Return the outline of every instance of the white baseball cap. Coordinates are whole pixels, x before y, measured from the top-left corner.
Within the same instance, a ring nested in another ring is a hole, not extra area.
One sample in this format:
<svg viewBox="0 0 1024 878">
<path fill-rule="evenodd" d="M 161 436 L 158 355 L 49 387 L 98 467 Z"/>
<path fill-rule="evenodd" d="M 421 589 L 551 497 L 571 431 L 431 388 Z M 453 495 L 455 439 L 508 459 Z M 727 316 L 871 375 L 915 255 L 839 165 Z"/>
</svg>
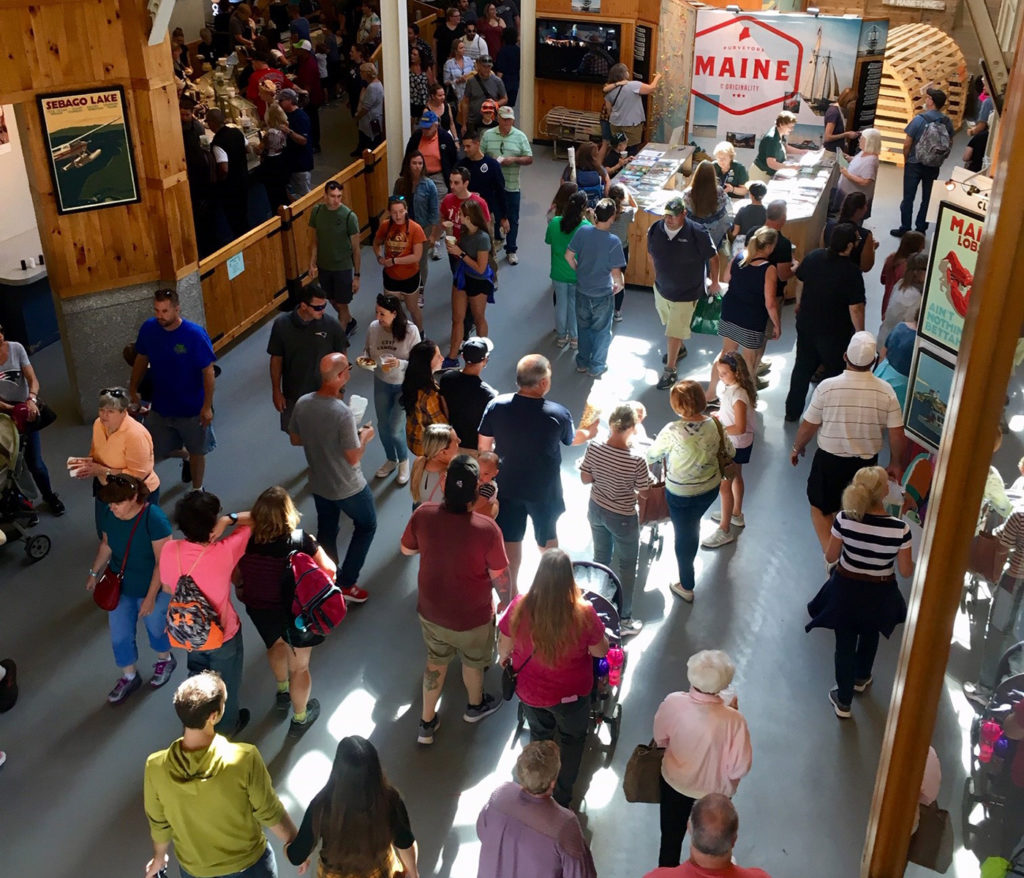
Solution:
<svg viewBox="0 0 1024 878">
<path fill-rule="evenodd" d="M 846 353 L 847 360 L 851 365 L 862 368 L 872 365 L 877 355 L 876 338 L 868 331 L 859 331 L 854 334 L 849 343 Z"/>
</svg>

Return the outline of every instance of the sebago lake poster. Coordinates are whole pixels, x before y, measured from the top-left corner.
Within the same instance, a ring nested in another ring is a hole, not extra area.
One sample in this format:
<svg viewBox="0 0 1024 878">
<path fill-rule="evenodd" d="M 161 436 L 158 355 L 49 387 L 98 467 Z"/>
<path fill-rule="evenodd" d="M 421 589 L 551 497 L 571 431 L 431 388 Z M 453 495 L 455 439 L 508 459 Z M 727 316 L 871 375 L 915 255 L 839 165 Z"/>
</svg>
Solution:
<svg viewBox="0 0 1024 878">
<path fill-rule="evenodd" d="M 69 213 L 140 201 L 140 197 L 126 113 L 124 92 L 120 85 L 104 89 L 38 96 L 38 100 L 57 202 L 59 213 Z"/>
</svg>

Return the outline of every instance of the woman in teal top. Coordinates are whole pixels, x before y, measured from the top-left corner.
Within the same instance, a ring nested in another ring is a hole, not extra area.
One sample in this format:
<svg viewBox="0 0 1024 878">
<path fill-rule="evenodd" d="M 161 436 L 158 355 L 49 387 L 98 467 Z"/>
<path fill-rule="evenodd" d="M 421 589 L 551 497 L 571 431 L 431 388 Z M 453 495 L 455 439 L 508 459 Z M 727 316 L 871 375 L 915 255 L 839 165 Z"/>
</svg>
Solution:
<svg viewBox="0 0 1024 878">
<path fill-rule="evenodd" d="M 575 232 L 581 225 L 590 223 L 583 217 L 588 203 L 586 193 L 580 190 L 570 195 L 562 215 L 553 217 L 549 222 L 544 240 L 551 248 L 550 275 L 554 288 L 556 346 L 563 348 L 568 344 L 574 351 L 578 346 L 576 312 L 575 306 L 577 273 L 565 260 L 565 253 Z"/>
<path fill-rule="evenodd" d="M 171 595 L 161 590 L 158 561 L 161 550 L 169 540 L 172 530 L 167 518 L 157 505 L 148 503 L 149 490 L 141 480 L 123 473 L 108 476 L 106 484 L 99 489 L 98 499 L 104 504 L 100 516 L 101 541 L 86 584 L 91 592 L 108 565 L 116 573 L 123 571 L 119 603 L 108 617 L 115 661 L 122 673 L 107 699 L 112 704 L 120 704 L 143 684 L 136 667 L 138 659 L 136 632 L 139 616 L 143 619 L 156 660 L 150 686 L 156 689 L 168 682 L 176 666 L 166 631 L 166 615 Z"/>
<path fill-rule="evenodd" d="M 768 181 L 782 168 L 787 166 L 787 158 L 802 156 L 806 151 L 789 145 L 787 139 L 795 127 L 797 118 L 792 112 L 782 111 L 777 116 L 775 126 L 768 131 L 760 142 L 757 155 L 748 174 L 751 181 Z"/>
</svg>

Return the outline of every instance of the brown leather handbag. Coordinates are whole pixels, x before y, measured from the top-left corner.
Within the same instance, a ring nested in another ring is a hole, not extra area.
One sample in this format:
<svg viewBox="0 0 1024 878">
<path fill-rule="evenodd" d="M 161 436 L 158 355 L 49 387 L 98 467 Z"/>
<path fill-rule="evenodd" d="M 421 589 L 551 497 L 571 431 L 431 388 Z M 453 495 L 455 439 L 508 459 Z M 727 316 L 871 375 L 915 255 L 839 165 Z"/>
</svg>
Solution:
<svg viewBox="0 0 1024 878">
<path fill-rule="evenodd" d="M 623 791 L 627 802 L 660 803 L 660 790 L 661 768 L 665 748 L 657 747 L 653 738 L 650 743 L 637 745 L 627 763 L 623 779 Z"/>
<path fill-rule="evenodd" d="M 988 531 L 981 531 L 973 538 L 970 549 L 968 571 L 993 583 L 998 583 L 1000 579 L 1008 557 L 1009 550 L 994 534 Z"/>
<path fill-rule="evenodd" d="M 638 506 L 639 526 L 644 526 L 661 522 L 670 519 L 666 493 L 665 477 L 668 459 L 662 458 L 660 475 L 652 481 L 648 488 L 641 492 L 638 497 Z"/>
</svg>

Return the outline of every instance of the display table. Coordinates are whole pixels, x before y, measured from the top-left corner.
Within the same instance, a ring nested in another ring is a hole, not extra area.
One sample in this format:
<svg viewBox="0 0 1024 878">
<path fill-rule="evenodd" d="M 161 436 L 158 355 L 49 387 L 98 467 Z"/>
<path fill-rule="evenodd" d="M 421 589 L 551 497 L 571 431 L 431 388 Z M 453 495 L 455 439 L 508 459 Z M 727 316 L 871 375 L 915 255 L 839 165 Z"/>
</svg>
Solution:
<svg viewBox="0 0 1024 878">
<path fill-rule="evenodd" d="M 671 147 L 664 143 L 649 143 L 615 176 L 614 181 L 624 183 L 633 194 L 639 208 L 635 221 L 628 227 L 629 257 L 625 275 L 626 285 L 654 287 L 654 270 L 647 253 L 647 233 L 652 224 L 663 216 L 665 203 L 679 195 L 683 185 L 683 176 L 690 174 L 694 146 Z"/>
</svg>

